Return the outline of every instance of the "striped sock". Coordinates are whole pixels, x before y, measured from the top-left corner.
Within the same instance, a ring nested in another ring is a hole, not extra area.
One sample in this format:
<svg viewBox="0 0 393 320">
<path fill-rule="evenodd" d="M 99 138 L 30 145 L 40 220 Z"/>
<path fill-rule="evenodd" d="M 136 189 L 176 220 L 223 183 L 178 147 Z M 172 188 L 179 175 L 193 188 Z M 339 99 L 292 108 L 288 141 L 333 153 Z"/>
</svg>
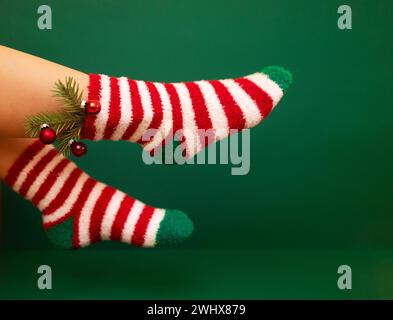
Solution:
<svg viewBox="0 0 393 320">
<path fill-rule="evenodd" d="M 154 208 L 132 198 L 120 191 L 95 180 L 89 176 L 61 154 L 52 146 L 36 141 L 28 147 L 10 168 L 4 181 L 15 191 L 26 199 L 31 201 L 43 214 L 43 226 L 54 245 L 63 248 L 77 248 L 84 247 L 101 240 L 110 240 L 119 241 L 142 247 L 153 247 L 161 245 L 177 243 L 185 239 L 191 234 L 193 227 L 192 223 L 186 215 L 180 211 Z"/>
<path fill-rule="evenodd" d="M 253 127 L 262 121 L 277 104 L 292 81 L 292 74 L 283 68 L 276 66 L 270 66 L 259 72 L 243 77 L 235 79 L 173 83 L 160 83 L 130 80 L 124 77 L 118 78 L 92 74 L 90 78 L 88 99 L 101 101 L 101 112 L 96 115 L 88 115 L 82 131 L 82 138 L 93 140 L 109 139 L 114 140 L 127 140 L 140 143 L 146 151 L 151 153 L 170 141 L 172 136 L 180 131 L 182 136 L 181 141 L 188 159 L 203 149 L 210 142 L 217 141 L 229 135 L 231 129 L 241 130 Z M 156 134 L 152 134 L 149 139 L 141 139 L 148 129 L 156 129 Z M 199 129 L 211 132 L 208 138 L 201 137 Z"/>
</svg>

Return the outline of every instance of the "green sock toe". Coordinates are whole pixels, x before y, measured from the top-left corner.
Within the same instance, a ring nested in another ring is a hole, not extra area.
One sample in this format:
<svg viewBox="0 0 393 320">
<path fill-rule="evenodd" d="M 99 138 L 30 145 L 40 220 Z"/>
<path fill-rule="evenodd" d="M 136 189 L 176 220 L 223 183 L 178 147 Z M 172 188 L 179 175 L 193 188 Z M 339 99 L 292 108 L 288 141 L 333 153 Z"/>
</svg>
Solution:
<svg viewBox="0 0 393 320">
<path fill-rule="evenodd" d="M 286 69 L 282 67 L 278 66 L 267 66 L 260 72 L 269 76 L 270 79 L 277 83 L 284 92 L 288 89 L 287 88 L 291 85 L 293 78 L 292 74 Z"/>
<path fill-rule="evenodd" d="M 186 214 L 181 211 L 177 210 L 169 210 L 167 209 L 163 220 L 160 225 L 156 238 L 156 246 L 162 246 L 173 245 L 181 242 L 188 238 L 192 234 L 193 230 L 193 224 Z"/>
<path fill-rule="evenodd" d="M 72 217 L 59 224 L 46 230 L 46 232 L 47 236 L 53 245 L 55 247 L 61 249 L 67 249 L 72 248 L 73 228 L 73 217 Z"/>
</svg>

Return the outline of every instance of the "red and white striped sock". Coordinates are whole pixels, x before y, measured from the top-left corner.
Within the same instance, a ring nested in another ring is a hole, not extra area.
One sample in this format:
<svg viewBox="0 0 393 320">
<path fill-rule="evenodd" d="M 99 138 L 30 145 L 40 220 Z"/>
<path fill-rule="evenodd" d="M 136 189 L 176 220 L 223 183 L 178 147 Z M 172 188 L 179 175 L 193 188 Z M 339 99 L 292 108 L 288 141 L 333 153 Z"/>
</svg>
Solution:
<svg viewBox="0 0 393 320">
<path fill-rule="evenodd" d="M 265 119 L 282 97 L 284 92 L 292 81 L 292 74 L 285 69 L 277 66 L 270 66 L 259 72 L 247 76 L 234 79 L 172 83 L 162 83 L 139 81 L 132 80 L 124 77 L 119 78 L 100 75 L 90 74 L 88 99 L 101 101 L 101 111 L 96 115 L 88 115 L 82 131 L 82 138 L 98 141 L 103 139 L 118 140 L 126 140 L 142 144 L 145 150 L 150 153 L 160 147 L 175 134 L 181 130 L 187 159 L 191 157 L 203 149 L 209 142 L 205 139 L 201 138 L 199 130 L 209 131 L 214 137 L 208 141 L 217 141 L 229 135 L 231 129 L 241 130 L 253 127 Z M 147 140 L 142 138 L 148 129 L 156 129 L 156 133 Z"/>
<path fill-rule="evenodd" d="M 134 199 L 122 192 L 105 184 L 93 179 L 61 154 L 52 146 L 36 141 L 28 147 L 10 168 L 4 181 L 15 191 L 26 199 L 31 201 L 43 214 L 43 225 L 49 237 L 57 247 L 70 248 L 77 248 L 84 247 L 101 240 L 111 240 L 123 242 L 137 246 L 146 247 L 177 243 L 185 239 L 192 233 L 193 227 L 191 220 L 181 211 L 154 208 Z"/>
</svg>

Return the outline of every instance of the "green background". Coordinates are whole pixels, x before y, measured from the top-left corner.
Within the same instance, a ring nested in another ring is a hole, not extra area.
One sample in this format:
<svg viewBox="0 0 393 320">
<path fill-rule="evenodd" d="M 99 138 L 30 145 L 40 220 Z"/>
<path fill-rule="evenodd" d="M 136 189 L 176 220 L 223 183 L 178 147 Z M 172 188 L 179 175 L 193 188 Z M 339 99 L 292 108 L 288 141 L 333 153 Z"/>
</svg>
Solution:
<svg viewBox="0 0 393 320">
<path fill-rule="evenodd" d="M 251 170 L 247 176 L 231 176 L 229 165 L 148 166 L 142 163 L 140 146 L 121 142 L 88 143 L 89 155 L 77 162 L 91 175 L 153 205 L 180 209 L 188 213 L 195 223 L 195 232 L 189 240 L 176 248 L 145 250 L 118 244 L 103 243 L 80 251 L 54 251 L 42 231 L 39 211 L 8 189 L 4 189 L 0 262 L 0 298 L 122 298 L 133 299 L 156 298 L 256 298 L 393 298 L 393 222 L 392 77 L 392 13 L 392 1 L 345 1 L 353 10 L 353 30 L 339 30 L 337 8 L 343 1 L 279 1 L 274 0 L 244 1 L 173 1 L 45 1 L 53 10 L 53 30 L 38 30 L 37 25 L 37 8 L 43 1 L 0 0 L 0 43 L 87 72 L 96 72 L 156 81 L 177 81 L 238 76 L 251 73 L 267 65 L 280 64 L 293 71 L 294 83 L 279 105 L 264 123 L 251 131 Z M 53 291 L 37 290 L 37 267 L 42 264 L 51 265 L 53 272 Z M 351 265 L 353 274 L 353 290 L 342 291 L 337 288 L 337 267 L 343 264 Z"/>
</svg>

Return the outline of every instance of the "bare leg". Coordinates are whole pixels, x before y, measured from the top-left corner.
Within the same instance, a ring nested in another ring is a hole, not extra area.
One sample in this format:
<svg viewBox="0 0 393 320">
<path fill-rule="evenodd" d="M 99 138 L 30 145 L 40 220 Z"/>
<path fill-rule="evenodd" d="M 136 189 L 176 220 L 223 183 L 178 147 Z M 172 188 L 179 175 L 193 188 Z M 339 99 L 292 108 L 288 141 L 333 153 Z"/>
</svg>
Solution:
<svg viewBox="0 0 393 320">
<path fill-rule="evenodd" d="M 54 83 L 58 80 L 64 80 L 66 76 L 71 76 L 79 83 L 85 94 L 87 95 L 88 75 L 78 71 L 25 53 L 2 46 L 0 46 L 0 137 L 25 138 L 24 125 L 26 117 L 42 112 L 54 112 L 59 110 L 60 105 L 52 96 L 51 90 Z"/>
</svg>

